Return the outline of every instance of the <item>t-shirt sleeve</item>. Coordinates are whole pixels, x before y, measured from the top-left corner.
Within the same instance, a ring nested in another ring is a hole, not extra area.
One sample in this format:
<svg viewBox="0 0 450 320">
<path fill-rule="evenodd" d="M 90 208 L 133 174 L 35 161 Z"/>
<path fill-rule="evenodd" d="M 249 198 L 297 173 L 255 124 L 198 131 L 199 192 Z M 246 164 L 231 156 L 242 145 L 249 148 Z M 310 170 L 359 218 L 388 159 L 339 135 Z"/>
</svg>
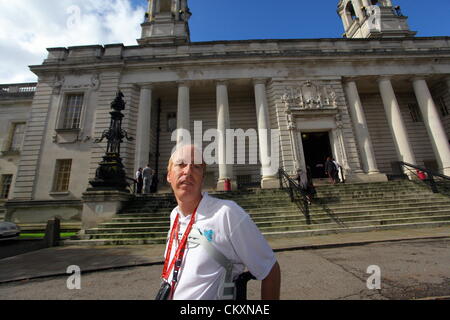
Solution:
<svg viewBox="0 0 450 320">
<path fill-rule="evenodd" d="M 258 228 L 247 213 L 240 207 L 235 210 L 241 210 L 243 214 L 237 224 L 231 228 L 230 240 L 233 246 L 234 251 L 242 262 L 255 277 L 259 280 L 264 280 L 268 275 L 277 261 L 274 252 Z"/>
</svg>

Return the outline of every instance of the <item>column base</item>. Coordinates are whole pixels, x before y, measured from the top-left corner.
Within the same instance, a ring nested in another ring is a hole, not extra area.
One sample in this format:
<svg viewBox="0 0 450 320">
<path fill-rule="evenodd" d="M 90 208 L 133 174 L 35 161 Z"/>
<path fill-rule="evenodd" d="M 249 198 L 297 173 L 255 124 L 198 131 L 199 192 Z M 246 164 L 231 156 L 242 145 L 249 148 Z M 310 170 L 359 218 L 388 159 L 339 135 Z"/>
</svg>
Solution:
<svg viewBox="0 0 450 320">
<path fill-rule="evenodd" d="M 220 180 L 217 182 L 216 191 L 225 191 L 225 180 Z M 231 180 L 231 190 L 233 191 L 238 189 L 237 182 L 235 180 Z"/>
<path fill-rule="evenodd" d="M 449 176 L 450 176 L 450 167 L 446 167 L 448 168 L 444 168 L 442 171 L 444 175 Z"/>
<path fill-rule="evenodd" d="M 271 177 L 263 177 L 261 183 L 261 188 L 264 189 L 279 189 L 280 187 L 280 182 L 278 177 L 273 176 Z"/>
</svg>

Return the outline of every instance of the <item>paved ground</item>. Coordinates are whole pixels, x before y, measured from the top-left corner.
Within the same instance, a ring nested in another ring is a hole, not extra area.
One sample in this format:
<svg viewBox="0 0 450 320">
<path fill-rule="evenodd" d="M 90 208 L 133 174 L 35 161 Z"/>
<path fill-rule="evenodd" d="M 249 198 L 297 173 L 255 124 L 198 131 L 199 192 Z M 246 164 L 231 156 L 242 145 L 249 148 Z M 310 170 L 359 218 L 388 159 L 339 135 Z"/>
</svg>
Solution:
<svg viewBox="0 0 450 320">
<path fill-rule="evenodd" d="M 282 299 L 408 299 L 450 296 L 450 228 L 438 228 L 335 235 L 310 238 L 271 240 L 271 245 L 276 249 L 282 272 Z M 19 299 L 37 299 L 41 300 L 54 299 L 74 300 L 81 299 L 111 299 L 140 300 L 153 299 L 159 286 L 163 246 L 140 246 L 136 247 L 102 248 L 70 247 L 45 249 L 0 260 L 0 300 Z M 67 283 L 69 276 L 66 271 L 69 265 L 79 265 L 83 273 L 81 277 L 81 290 L 67 290 Z M 377 265 L 381 272 L 381 290 L 368 290 L 367 281 L 371 274 L 367 274 L 367 267 Z M 259 299 L 259 282 L 254 281 L 249 284 L 249 299 Z"/>
</svg>

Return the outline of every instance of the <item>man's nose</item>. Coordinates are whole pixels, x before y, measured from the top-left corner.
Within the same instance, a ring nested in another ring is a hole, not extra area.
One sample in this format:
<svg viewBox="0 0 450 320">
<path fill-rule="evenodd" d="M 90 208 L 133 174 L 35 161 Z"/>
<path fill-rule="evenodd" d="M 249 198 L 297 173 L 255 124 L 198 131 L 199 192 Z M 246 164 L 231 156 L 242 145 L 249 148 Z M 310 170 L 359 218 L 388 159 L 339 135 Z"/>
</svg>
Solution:
<svg viewBox="0 0 450 320">
<path fill-rule="evenodd" d="M 185 174 L 191 174 L 193 169 L 193 164 L 186 164 L 186 165 L 184 169 Z"/>
</svg>

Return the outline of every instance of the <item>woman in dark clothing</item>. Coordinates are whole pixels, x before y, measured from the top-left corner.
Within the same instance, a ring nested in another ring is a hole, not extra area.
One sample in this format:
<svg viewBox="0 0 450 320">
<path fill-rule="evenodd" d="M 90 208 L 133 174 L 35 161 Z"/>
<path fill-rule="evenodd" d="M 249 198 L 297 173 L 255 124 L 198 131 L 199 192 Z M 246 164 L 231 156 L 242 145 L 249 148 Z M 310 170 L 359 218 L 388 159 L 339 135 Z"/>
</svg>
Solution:
<svg viewBox="0 0 450 320">
<path fill-rule="evenodd" d="M 137 172 L 136 171 L 137 188 L 137 194 L 142 194 L 143 185 L 143 181 L 142 168 L 139 168 Z"/>
<path fill-rule="evenodd" d="M 153 172 L 151 184 L 150 189 L 150 193 L 156 193 L 158 188 L 158 184 L 159 180 L 157 175 L 156 174 L 155 170 L 153 170 Z"/>
<path fill-rule="evenodd" d="M 336 176 L 338 173 L 338 171 L 331 157 L 327 157 L 325 164 L 325 172 L 328 176 L 330 178 L 330 182 L 333 184 L 336 184 Z"/>
</svg>

